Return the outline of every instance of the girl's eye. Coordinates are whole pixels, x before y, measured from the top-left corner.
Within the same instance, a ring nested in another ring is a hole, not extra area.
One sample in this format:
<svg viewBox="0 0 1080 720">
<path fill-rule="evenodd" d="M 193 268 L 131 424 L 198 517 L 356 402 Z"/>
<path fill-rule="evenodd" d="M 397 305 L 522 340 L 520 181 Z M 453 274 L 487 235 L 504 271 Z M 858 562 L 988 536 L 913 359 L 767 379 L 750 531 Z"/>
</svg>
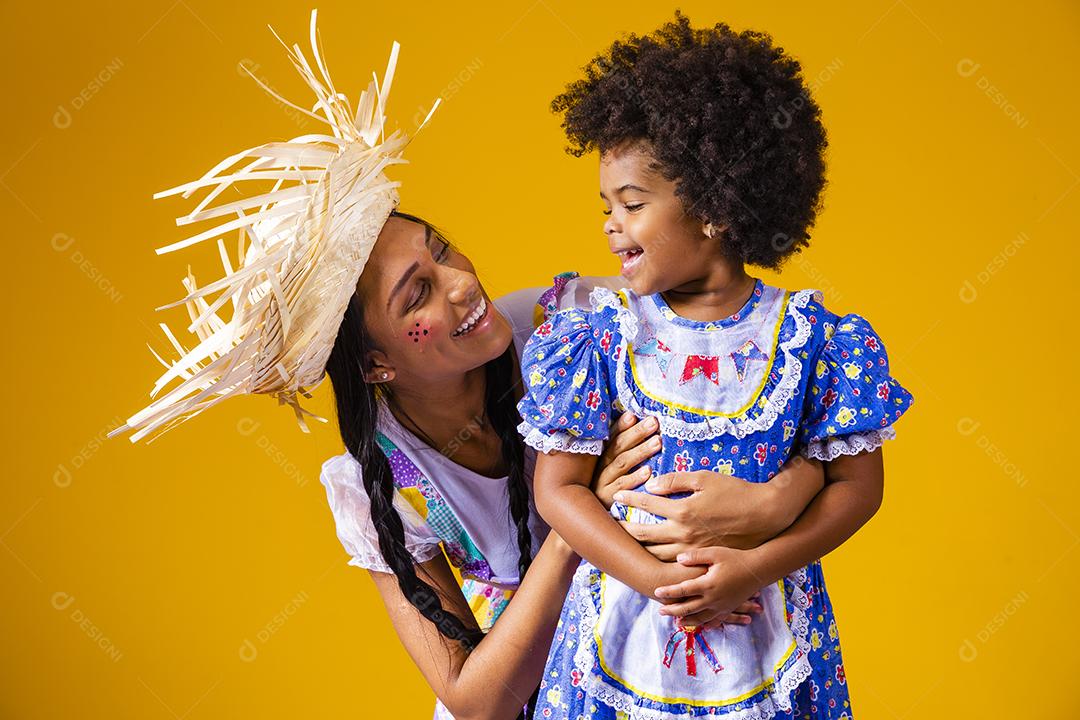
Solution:
<svg viewBox="0 0 1080 720">
<path fill-rule="evenodd" d="M 442 262 L 449 258 L 450 252 L 450 248 L 449 243 L 444 240 L 442 243 L 442 247 L 436 257 L 437 262 Z"/>
<path fill-rule="evenodd" d="M 632 213 L 637 211 L 641 209 L 644 205 L 644 203 L 637 203 L 635 204 L 625 204 L 624 206 L 627 211 Z M 604 216 L 609 216 L 613 213 L 611 209 L 607 209 L 603 211 Z"/>
</svg>

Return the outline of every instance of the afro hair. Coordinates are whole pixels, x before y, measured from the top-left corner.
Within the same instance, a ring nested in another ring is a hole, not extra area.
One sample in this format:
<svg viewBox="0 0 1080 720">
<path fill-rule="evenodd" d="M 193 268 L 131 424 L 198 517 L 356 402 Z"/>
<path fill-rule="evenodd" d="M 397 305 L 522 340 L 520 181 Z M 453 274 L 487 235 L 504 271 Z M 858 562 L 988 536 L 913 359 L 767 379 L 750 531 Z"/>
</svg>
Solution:
<svg viewBox="0 0 1080 720">
<path fill-rule="evenodd" d="M 803 79 L 799 62 L 774 45 L 769 35 L 750 30 L 737 33 L 722 22 L 709 29 L 693 29 L 685 16 L 676 10 L 675 19 L 646 36 L 629 35 L 584 66 L 585 77 L 572 83 L 552 103 L 552 111 L 563 114 L 563 125 L 569 141 L 568 152 L 578 157 L 597 149 L 601 154 L 629 143 L 645 143 L 666 179 L 676 181 L 676 193 L 688 211 L 707 223 L 728 228 L 722 236 L 728 254 L 748 264 L 777 270 L 786 258 L 807 246 L 825 183 L 826 135 L 818 108 Z"/>
</svg>

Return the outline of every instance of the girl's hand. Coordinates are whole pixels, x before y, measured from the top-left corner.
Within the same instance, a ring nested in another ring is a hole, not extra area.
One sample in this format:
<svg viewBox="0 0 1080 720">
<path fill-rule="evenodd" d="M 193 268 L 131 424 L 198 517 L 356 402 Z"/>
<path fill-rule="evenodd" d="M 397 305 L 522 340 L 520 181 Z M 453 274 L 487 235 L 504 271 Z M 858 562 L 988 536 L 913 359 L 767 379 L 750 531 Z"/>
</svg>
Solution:
<svg viewBox="0 0 1080 720">
<path fill-rule="evenodd" d="M 763 607 L 760 603 L 760 593 L 756 593 L 725 618 L 720 619 L 719 622 L 715 620 L 710 621 L 706 620 L 702 623 L 705 629 L 718 626 L 722 624 L 730 624 L 747 625 L 751 623 L 754 616 L 763 612 Z"/>
<path fill-rule="evenodd" d="M 787 463 L 782 471 L 769 482 L 753 483 L 712 471 L 697 471 L 665 474 L 651 478 L 644 487 L 649 493 L 622 491 L 616 500 L 667 519 L 659 524 L 622 523 L 623 527 L 660 560 L 671 561 L 680 553 L 693 548 L 720 546 L 737 549 L 752 549 L 783 531 L 799 516 L 807 504 L 824 484 L 824 473 L 820 463 L 796 458 Z M 691 492 L 689 496 L 677 500 L 661 496 L 678 492 Z"/>
<path fill-rule="evenodd" d="M 710 608 L 699 612 L 694 616 L 695 624 L 716 627 L 723 624 L 749 625 L 753 615 L 761 613 L 763 609 L 759 601 L 761 592 L 756 592 L 728 613 L 716 608 Z M 664 563 L 658 577 L 658 582 L 669 582 L 677 585 L 683 582 L 703 577 L 703 569 L 676 563 Z M 665 596 L 664 598 L 656 597 L 663 605 L 675 605 L 684 602 L 684 598 L 676 596 Z"/>
<path fill-rule="evenodd" d="M 758 591 L 763 584 L 756 576 L 746 559 L 744 551 L 723 547 L 709 547 L 684 553 L 679 556 L 679 563 L 688 568 L 702 565 L 707 568 L 704 574 L 674 584 L 658 587 L 654 594 L 665 604 L 659 609 L 660 614 L 681 618 L 682 624 L 709 627 L 716 627 L 723 622 L 734 622 L 728 619 L 734 614 L 739 615 L 748 602 L 743 599 L 760 597 Z"/>
<path fill-rule="evenodd" d="M 651 468 L 644 466 L 633 472 L 629 471 L 661 450 L 660 435 L 654 435 L 658 429 L 658 421 L 651 416 L 640 423 L 630 412 L 624 412 L 612 429 L 612 433 L 597 464 L 591 488 L 605 508 L 610 509 L 615 492 L 638 487 L 650 477 Z"/>
<path fill-rule="evenodd" d="M 705 610 L 693 615 L 693 622 L 683 621 L 683 625 L 699 625 L 704 629 L 715 628 L 726 624 L 735 625 L 748 625 L 753 621 L 753 616 L 763 612 L 763 608 L 760 602 L 760 593 L 756 593 L 727 615 L 715 614 L 713 610 Z"/>
</svg>

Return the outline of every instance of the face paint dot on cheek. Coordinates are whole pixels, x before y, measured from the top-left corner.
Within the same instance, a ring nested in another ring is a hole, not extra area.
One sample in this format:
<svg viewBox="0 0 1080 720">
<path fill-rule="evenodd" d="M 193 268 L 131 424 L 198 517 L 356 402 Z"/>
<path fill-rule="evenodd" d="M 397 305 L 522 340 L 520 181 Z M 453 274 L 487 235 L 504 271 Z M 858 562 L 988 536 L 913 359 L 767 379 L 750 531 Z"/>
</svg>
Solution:
<svg viewBox="0 0 1080 720">
<path fill-rule="evenodd" d="M 430 337 L 430 327 L 417 321 L 414 326 L 416 329 L 407 332 L 407 336 L 416 344 L 421 344 L 422 339 L 425 343 Z"/>
</svg>

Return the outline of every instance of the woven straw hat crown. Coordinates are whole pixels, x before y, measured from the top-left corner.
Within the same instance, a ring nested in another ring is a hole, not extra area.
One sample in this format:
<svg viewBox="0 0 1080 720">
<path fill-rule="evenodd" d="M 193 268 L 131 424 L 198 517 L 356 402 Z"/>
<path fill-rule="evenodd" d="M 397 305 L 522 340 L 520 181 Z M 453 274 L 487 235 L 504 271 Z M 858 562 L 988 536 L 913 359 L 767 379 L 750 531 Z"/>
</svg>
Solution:
<svg viewBox="0 0 1080 720">
<path fill-rule="evenodd" d="M 297 395 L 308 397 L 325 376 L 325 367 L 350 298 L 384 223 L 398 202 L 397 186 L 383 174 L 388 166 L 405 162 L 401 156 L 410 139 L 399 130 L 385 136 L 386 106 L 400 47 L 394 42 L 381 84 L 376 75 L 360 96 L 354 113 L 346 95 L 336 91 L 320 51 L 316 11 L 311 11 L 310 42 L 316 73 L 298 44 L 285 48 L 294 66 L 316 97 L 310 110 L 291 103 L 252 76 L 271 96 L 329 127 L 326 133 L 302 135 L 285 142 L 269 142 L 229 156 L 199 179 L 155 194 L 155 199 L 178 194 L 186 198 L 203 189 L 210 190 L 191 212 L 177 219 L 178 226 L 215 219 L 213 228 L 156 250 L 159 255 L 215 239 L 224 272 L 221 278 L 199 288 L 190 270 L 182 281 L 188 293 L 182 300 L 157 308 L 161 310 L 185 304 L 191 322 L 187 327 L 196 344 L 188 349 L 163 322 L 162 330 L 180 357 L 169 364 L 151 350 L 166 369 L 149 395 L 155 400 L 108 435 L 132 431 L 131 440 L 152 439 L 228 398 L 242 394 L 264 394 L 292 407 L 302 431 L 309 432 L 304 416 L 326 421 L 301 407 Z M 226 234 L 237 233 L 234 264 L 225 242 Z M 248 189 L 273 182 L 269 192 Z M 231 311 L 227 321 L 219 314 L 227 305 Z M 224 192 L 232 189 L 227 202 L 220 201 Z M 437 99 L 420 128 L 439 104 Z"/>
</svg>

